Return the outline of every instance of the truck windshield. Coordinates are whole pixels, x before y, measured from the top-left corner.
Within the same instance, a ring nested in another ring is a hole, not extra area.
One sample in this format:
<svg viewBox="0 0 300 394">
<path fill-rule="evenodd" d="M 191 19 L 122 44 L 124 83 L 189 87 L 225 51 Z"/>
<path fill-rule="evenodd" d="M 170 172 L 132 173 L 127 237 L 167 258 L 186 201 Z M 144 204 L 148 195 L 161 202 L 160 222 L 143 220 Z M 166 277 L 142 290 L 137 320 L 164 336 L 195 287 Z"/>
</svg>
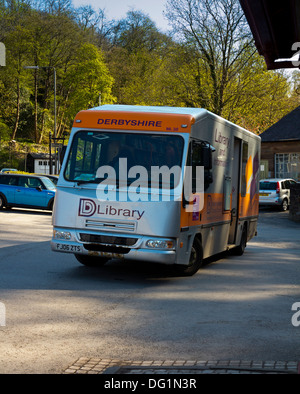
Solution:
<svg viewBox="0 0 300 394">
<path fill-rule="evenodd" d="M 141 178 L 147 174 L 147 185 L 141 185 L 146 186 L 150 185 L 150 176 L 157 172 L 161 174 L 169 169 L 179 168 L 176 176 L 170 171 L 171 180 L 169 184 L 173 189 L 177 184 L 182 160 L 184 141 L 182 137 L 178 135 L 173 135 L 126 133 L 96 132 L 80 131 L 75 134 L 68 158 L 64 175 L 66 180 L 81 183 L 99 183 L 106 179 L 116 180 L 118 184 L 119 180 L 124 178 L 124 171 L 128 172 L 126 177 L 127 185 L 136 179 Z M 163 175 L 160 175 L 159 185 L 154 185 L 164 188 Z M 122 177 L 119 175 L 122 171 Z"/>
</svg>

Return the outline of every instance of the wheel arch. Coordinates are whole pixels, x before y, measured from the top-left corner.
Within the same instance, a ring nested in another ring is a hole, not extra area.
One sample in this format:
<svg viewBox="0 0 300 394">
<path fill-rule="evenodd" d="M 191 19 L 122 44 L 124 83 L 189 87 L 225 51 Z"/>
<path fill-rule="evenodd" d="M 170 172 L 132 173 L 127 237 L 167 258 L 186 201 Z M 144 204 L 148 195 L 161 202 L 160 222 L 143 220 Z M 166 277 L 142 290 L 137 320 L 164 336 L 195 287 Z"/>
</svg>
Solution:
<svg viewBox="0 0 300 394">
<path fill-rule="evenodd" d="M 53 210 L 54 202 L 54 197 L 53 197 L 49 200 L 48 205 L 48 209 L 52 211 Z"/>
<path fill-rule="evenodd" d="M 1 192 L 0 191 L 0 195 L 4 202 L 2 208 L 5 207 L 7 207 L 8 203 L 7 202 L 6 196 Z"/>
</svg>

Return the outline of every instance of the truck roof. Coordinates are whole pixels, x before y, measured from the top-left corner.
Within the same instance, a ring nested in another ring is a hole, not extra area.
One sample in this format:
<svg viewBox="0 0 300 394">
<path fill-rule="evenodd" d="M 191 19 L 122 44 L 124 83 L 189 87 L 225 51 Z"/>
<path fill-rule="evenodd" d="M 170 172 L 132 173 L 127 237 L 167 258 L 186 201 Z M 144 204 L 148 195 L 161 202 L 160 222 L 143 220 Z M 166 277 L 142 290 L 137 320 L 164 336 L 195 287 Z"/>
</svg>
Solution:
<svg viewBox="0 0 300 394">
<path fill-rule="evenodd" d="M 236 125 L 229 121 L 203 108 L 178 107 L 158 106 L 124 105 L 102 105 L 78 113 L 74 121 L 74 127 L 98 128 L 113 129 L 111 128 L 124 129 L 129 129 L 123 125 L 123 118 L 127 115 L 132 121 L 125 120 L 126 125 L 139 126 L 139 130 L 147 130 L 160 131 L 164 126 L 166 131 L 190 132 L 191 126 L 201 119 L 207 116 L 211 116 L 223 123 L 237 127 L 253 137 L 260 139 L 257 135 L 241 127 Z M 156 114 L 157 122 L 161 126 L 153 125 L 154 114 Z M 104 119 L 99 119 L 100 113 L 105 113 Z M 145 127 L 142 127 L 143 119 L 145 122 Z"/>
<path fill-rule="evenodd" d="M 191 115 L 196 118 L 204 115 L 208 113 L 207 109 L 197 108 L 179 107 L 157 106 L 150 106 L 128 105 L 103 105 L 104 106 L 95 107 L 90 110 L 105 111 L 117 111 L 132 112 L 136 112 L 168 114 L 174 114 Z"/>
<path fill-rule="evenodd" d="M 132 106 L 130 105 L 103 105 L 103 106 L 92 108 L 78 113 L 74 121 L 74 127 L 110 129 L 127 130 L 129 129 L 143 131 L 156 131 L 183 132 L 187 133 L 191 131 L 191 127 L 200 117 L 204 116 L 209 112 L 203 109 L 176 107 Z"/>
</svg>

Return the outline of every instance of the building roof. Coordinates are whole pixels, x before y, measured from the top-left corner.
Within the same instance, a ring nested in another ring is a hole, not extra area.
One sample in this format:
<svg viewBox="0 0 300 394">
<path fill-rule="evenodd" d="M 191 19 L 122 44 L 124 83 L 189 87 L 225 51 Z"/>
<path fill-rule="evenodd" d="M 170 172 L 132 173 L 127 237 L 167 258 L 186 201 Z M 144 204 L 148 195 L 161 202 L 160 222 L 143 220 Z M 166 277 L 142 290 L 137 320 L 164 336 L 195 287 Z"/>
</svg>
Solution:
<svg viewBox="0 0 300 394">
<path fill-rule="evenodd" d="M 296 55 L 299 48 L 296 44 L 300 42 L 300 0 L 240 0 L 240 2 L 254 37 L 256 46 L 260 55 L 264 56 L 268 69 L 291 68 L 300 68 L 298 59 L 291 60 L 294 55 Z M 282 59 L 290 59 L 288 62 Z"/>
<path fill-rule="evenodd" d="M 49 159 L 50 157 L 49 153 L 28 153 L 28 156 L 30 156 L 34 159 Z"/>
<path fill-rule="evenodd" d="M 262 142 L 267 142 L 290 141 L 300 141 L 300 106 L 288 114 L 261 134 L 260 135 Z"/>
</svg>

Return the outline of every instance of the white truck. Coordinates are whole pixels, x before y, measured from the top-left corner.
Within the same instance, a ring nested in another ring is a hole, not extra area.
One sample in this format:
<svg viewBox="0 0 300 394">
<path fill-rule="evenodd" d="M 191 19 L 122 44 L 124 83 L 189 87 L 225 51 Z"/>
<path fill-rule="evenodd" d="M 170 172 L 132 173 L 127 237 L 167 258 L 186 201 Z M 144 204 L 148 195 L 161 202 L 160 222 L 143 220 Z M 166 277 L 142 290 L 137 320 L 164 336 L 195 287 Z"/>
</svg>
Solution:
<svg viewBox="0 0 300 394">
<path fill-rule="evenodd" d="M 175 265 L 183 275 L 192 275 L 197 272 L 205 258 L 233 248 L 239 254 L 243 253 L 247 242 L 256 234 L 259 204 L 260 137 L 204 109 L 113 105 L 105 105 L 81 112 L 76 116 L 58 181 L 53 214 L 53 235 L 51 246 L 54 251 L 74 254 L 79 262 L 85 265 L 101 265 L 113 258 L 145 261 Z"/>
</svg>

